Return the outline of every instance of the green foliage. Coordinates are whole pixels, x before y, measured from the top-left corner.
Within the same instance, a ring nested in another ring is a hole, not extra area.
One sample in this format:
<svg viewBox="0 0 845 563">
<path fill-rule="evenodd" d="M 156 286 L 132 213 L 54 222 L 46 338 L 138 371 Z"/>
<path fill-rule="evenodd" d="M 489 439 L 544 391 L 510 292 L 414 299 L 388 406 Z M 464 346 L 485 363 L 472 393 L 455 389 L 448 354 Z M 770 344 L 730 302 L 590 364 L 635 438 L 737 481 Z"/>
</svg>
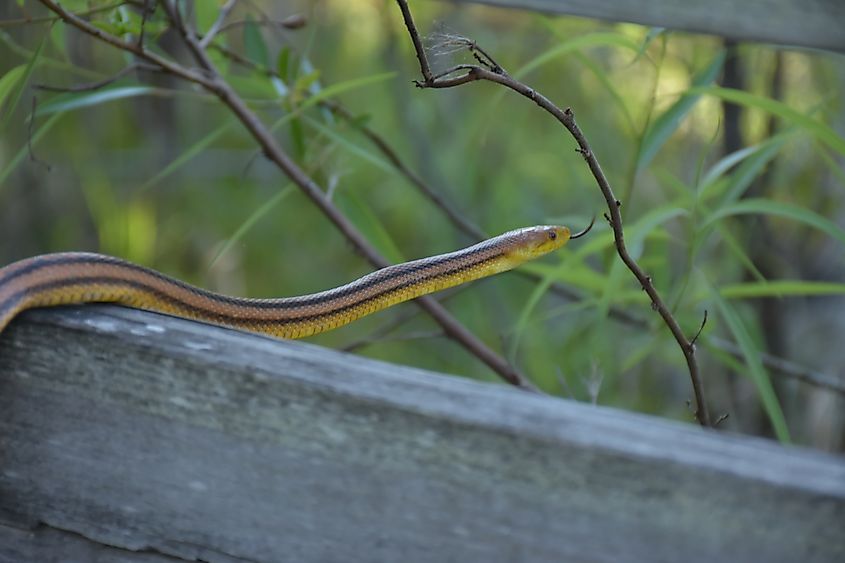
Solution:
<svg viewBox="0 0 845 563">
<path fill-rule="evenodd" d="M 801 341 L 783 350 L 767 350 L 767 331 L 780 330 L 788 342 L 815 328 L 813 308 L 843 309 L 845 140 L 835 127 L 842 119 L 841 67 L 825 56 L 750 45 L 730 54 L 719 41 L 662 30 L 435 3 L 413 3 L 419 25 L 436 19 L 476 41 L 513 75 L 563 107 L 572 107 L 622 205 L 628 249 L 649 274 L 686 334 L 694 334 L 708 310 L 699 353 L 706 393 L 718 412 L 745 406 L 722 398 L 751 388 L 776 437 L 811 443 L 814 434 L 791 387 L 779 385 L 760 357 L 766 351 L 826 370 L 838 367 L 835 355 L 802 357 Z M 244 126 L 211 95 L 162 75 L 135 71 L 97 90 L 55 93 L 33 88 L 34 84 L 68 85 L 105 80 L 134 59 L 55 23 L 0 32 L 0 264 L 37 253 L 74 248 L 112 252 L 211 288 L 258 296 L 309 293 L 349 281 L 369 269 L 309 200 L 263 158 Z M 260 6 L 278 15 L 285 9 L 270 3 L 238 3 L 227 21 L 242 22 L 216 34 L 208 53 L 214 63 L 300 165 L 382 253 L 394 262 L 447 251 L 475 242 L 448 220 L 361 130 L 368 126 L 385 140 L 403 162 L 472 222 L 491 234 L 530 224 L 561 222 L 577 230 L 606 209 L 593 178 L 566 131 L 532 102 L 491 84 L 473 84 L 450 90 L 418 90 L 411 84 L 419 69 L 394 5 L 331 0 L 309 16 L 306 30 L 281 30 L 266 24 Z M 524 266 L 539 282 L 509 273 L 451 295 L 447 307 L 473 331 L 549 391 L 607 404 L 689 420 L 689 381 L 682 353 L 616 251 L 610 229 L 599 219 L 593 232 L 546 260 Z M 339 348 L 384 330 L 388 335 L 357 351 L 377 358 L 490 380 L 490 371 L 442 337 L 430 337 L 434 324 L 417 314 L 394 329 L 388 326 L 411 305 L 390 310 L 313 340 Z M 103 31 L 135 41 L 143 23 L 138 10 L 79 0 L 62 5 L 82 12 Z M 740 126 L 746 142 L 724 155 L 722 101 L 738 104 L 746 111 Z M 166 57 L 175 54 L 161 8 L 144 22 L 145 46 Z M 752 62 L 747 91 L 716 86 L 728 55 Z M 195 2 L 191 17 L 203 35 L 218 19 L 221 2 Z M 474 62 L 467 52 L 432 46 L 435 67 Z M 778 328 L 764 324 L 757 306 L 782 303 Z M 711 336 L 734 342 L 741 354 L 729 355 L 712 345 Z M 783 94 L 775 98 L 771 84 L 775 64 L 782 64 Z M 577 294 L 575 301 L 556 295 L 555 283 Z M 331 110 L 335 102 L 350 110 L 346 117 Z M 24 9 L 37 12 L 36 3 L 23 1 Z"/>
<path fill-rule="evenodd" d="M 742 352 L 748 373 L 758 390 L 760 398 L 774 428 L 776 436 L 783 442 L 789 443 L 791 439 L 779 401 L 775 394 L 769 375 L 763 366 L 761 359 L 762 350 L 755 342 L 736 309 L 725 301 L 720 295 L 718 291 L 711 291 L 711 295 L 716 304 L 721 315 L 740 348 Z"/>
<path fill-rule="evenodd" d="M 662 148 L 690 111 L 694 108 L 699 96 L 694 93 L 694 89 L 688 93 L 681 95 L 678 100 L 656 119 L 653 122 L 645 133 L 639 152 L 636 167 L 638 171 L 649 165 L 655 156 Z M 713 59 L 710 64 L 693 78 L 693 87 L 711 83 L 715 80 L 722 68 L 726 52 L 720 51 Z"/>
</svg>

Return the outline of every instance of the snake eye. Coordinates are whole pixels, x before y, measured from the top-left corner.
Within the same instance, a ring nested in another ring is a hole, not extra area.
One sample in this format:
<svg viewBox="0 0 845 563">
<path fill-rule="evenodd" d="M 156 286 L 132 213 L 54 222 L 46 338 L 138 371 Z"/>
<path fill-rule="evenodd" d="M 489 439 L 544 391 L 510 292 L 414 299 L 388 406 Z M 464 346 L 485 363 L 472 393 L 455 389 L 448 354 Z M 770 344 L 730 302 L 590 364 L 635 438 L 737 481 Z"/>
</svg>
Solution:
<svg viewBox="0 0 845 563">
<path fill-rule="evenodd" d="M 548 234 L 549 239 L 551 240 L 555 240 L 557 237 L 557 233 L 554 231 L 549 231 Z"/>
</svg>

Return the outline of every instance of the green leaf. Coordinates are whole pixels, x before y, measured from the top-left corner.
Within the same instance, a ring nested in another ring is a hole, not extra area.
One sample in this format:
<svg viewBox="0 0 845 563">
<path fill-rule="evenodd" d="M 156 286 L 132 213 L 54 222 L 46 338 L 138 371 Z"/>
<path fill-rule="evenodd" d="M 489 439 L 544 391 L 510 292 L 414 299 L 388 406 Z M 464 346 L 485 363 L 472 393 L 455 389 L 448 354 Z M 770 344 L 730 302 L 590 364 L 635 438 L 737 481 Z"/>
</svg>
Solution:
<svg viewBox="0 0 845 563">
<path fill-rule="evenodd" d="M 701 192 L 707 186 L 714 183 L 724 175 L 728 171 L 736 165 L 760 150 L 760 145 L 753 145 L 736 151 L 723 157 L 713 164 L 701 180 L 700 184 L 702 187 Z"/>
<path fill-rule="evenodd" d="M 355 79 L 340 83 L 324 88 L 317 93 L 309 96 L 306 100 L 294 109 L 273 123 L 271 130 L 275 132 L 283 125 L 289 121 L 296 118 L 306 110 L 322 101 L 330 98 L 346 91 L 353 90 L 371 84 L 389 79 L 394 77 L 396 73 L 390 72 L 371 76 Z"/>
<path fill-rule="evenodd" d="M 700 226 L 700 230 L 704 230 L 716 222 L 728 216 L 748 214 L 758 214 L 782 217 L 806 224 L 827 234 L 831 237 L 845 244 L 845 230 L 833 222 L 810 210 L 790 204 L 773 201 L 765 199 L 752 198 L 743 200 L 719 209 L 709 216 L 704 223 Z"/>
<path fill-rule="evenodd" d="M 5 101 L 19 84 L 21 78 L 24 74 L 26 69 L 26 65 L 21 65 L 11 69 L 0 78 L 0 107 L 1 109 Z"/>
<path fill-rule="evenodd" d="M 720 294 L 727 299 L 739 299 L 769 297 L 806 296 L 845 295 L 845 283 L 807 281 L 803 280 L 775 280 L 771 281 L 738 283 L 724 286 L 719 289 Z"/>
<path fill-rule="evenodd" d="M 264 203 L 249 216 L 226 242 L 217 253 L 211 261 L 208 267 L 210 269 L 216 264 L 221 257 L 225 254 L 246 235 L 246 233 L 276 206 L 282 202 L 289 195 L 294 192 L 293 185 L 289 183 L 284 187 L 278 193 Z"/>
<path fill-rule="evenodd" d="M 653 27 L 649 29 L 649 30 L 643 40 L 636 54 L 635 61 L 641 58 L 645 53 L 649 45 L 657 38 L 665 34 L 666 29 L 662 27 Z"/>
<path fill-rule="evenodd" d="M 285 46 L 278 53 L 276 65 L 276 71 L 278 75 L 283 81 L 287 82 L 289 78 L 288 74 L 290 66 L 291 50 L 289 47 Z"/>
<path fill-rule="evenodd" d="M 335 194 L 335 199 L 337 203 L 363 234 L 391 263 L 400 263 L 404 261 L 403 254 L 376 213 L 369 207 L 351 190 L 338 190 Z"/>
<path fill-rule="evenodd" d="M 0 122 L 0 130 L 5 127 L 10 117 L 14 112 L 23 94 L 25 85 L 29 79 L 36 66 L 41 54 L 43 47 L 50 34 L 45 34 L 40 41 L 38 46 L 22 71 L 18 70 L 22 67 L 17 67 L 9 71 L 0 81 L 0 109 L 7 96 L 11 100 L 7 108 L 6 116 Z M 4 88 L 8 91 L 3 92 Z M 8 80 L 7 84 L 4 83 Z"/>
<path fill-rule="evenodd" d="M 232 74 L 226 79 L 244 99 L 272 100 L 275 106 L 280 96 L 274 84 L 274 78 L 261 74 L 254 73 L 245 75 Z"/>
<path fill-rule="evenodd" d="M 742 352 L 748 370 L 748 374 L 756 387 L 761 401 L 778 438 L 783 444 L 791 441 L 787 425 L 780 405 L 771 383 L 769 376 L 761 361 L 761 351 L 756 345 L 738 313 L 730 304 L 725 301 L 717 290 L 711 286 L 711 295 L 718 307 L 721 316 L 727 325 Z"/>
<path fill-rule="evenodd" d="M 190 146 L 160 171 L 138 188 L 137 193 L 141 193 L 151 188 L 170 175 L 186 163 L 209 147 L 215 142 L 225 133 L 231 129 L 233 121 L 217 128 Z"/>
<path fill-rule="evenodd" d="M 39 107 L 36 112 L 35 116 L 41 116 L 59 112 L 63 112 L 98 105 L 112 101 L 141 96 L 164 93 L 171 94 L 166 90 L 144 86 L 131 86 L 100 90 L 95 92 L 77 93 L 67 94 L 58 96 L 50 102 Z"/>
<path fill-rule="evenodd" d="M 397 172 L 393 166 L 373 151 L 362 147 L 356 144 L 334 130 L 307 116 L 302 116 L 305 122 L 326 136 L 330 138 L 351 153 L 372 164 L 384 171 L 393 174 Z"/>
<path fill-rule="evenodd" d="M 516 359 L 523 336 L 532 312 L 533 312 L 542 297 L 547 291 L 552 282 L 552 275 L 546 275 L 535 285 L 531 294 L 521 309 L 519 317 L 515 325 L 515 328 L 510 339 L 507 355 L 513 362 Z"/>
<path fill-rule="evenodd" d="M 764 276 L 753 262 L 743 246 L 730 231 L 725 225 L 719 224 L 716 228 L 728 248 L 754 277 L 762 282 L 766 281 Z M 696 250 L 699 248 L 696 243 Z"/>
<path fill-rule="evenodd" d="M 217 19 L 220 9 L 221 3 L 209 0 L 201 0 L 191 4 L 195 14 L 197 28 L 204 36 Z"/>
<path fill-rule="evenodd" d="M 302 116 L 292 117 L 290 121 L 289 132 L 293 146 L 293 150 L 295 158 L 300 161 L 304 158 L 306 151 L 306 147 L 305 136 L 302 124 Z"/>
<path fill-rule="evenodd" d="M 601 294 L 607 279 L 605 275 L 597 272 L 582 262 L 578 256 L 570 251 L 562 251 L 561 256 L 561 262 L 556 265 L 549 265 L 537 262 L 530 262 L 519 266 L 522 270 L 533 273 L 543 278 L 547 277 L 557 282 L 582 289 L 591 294 Z"/>
<path fill-rule="evenodd" d="M 827 166 L 829 171 L 836 177 L 841 185 L 845 187 L 845 170 L 842 169 L 841 164 L 831 157 L 827 150 L 823 150 L 818 153 Z"/>
<path fill-rule="evenodd" d="M 626 244 L 631 255 L 635 257 L 642 251 L 642 246 L 646 237 L 660 225 L 674 218 L 689 215 L 688 211 L 673 204 L 654 209 L 644 215 L 637 221 L 625 229 Z M 614 260 L 604 290 L 599 306 L 599 312 L 602 317 L 606 316 L 609 310 L 623 276 L 627 272 L 633 279 L 633 276 L 621 260 Z"/>
<path fill-rule="evenodd" d="M 567 38 L 550 49 L 542 53 L 515 71 L 512 75 L 517 78 L 521 78 L 559 57 L 570 52 L 590 47 L 611 46 L 626 48 L 637 53 L 638 46 L 633 40 L 619 33 L 607 32 L 595 32 L 571 38 Z"/>
<path fill-rule="evenodd" d="M 614 82 L 613 78 L 598 64 L 589 57 L 580 53 L 576 53 L 577 60 L 586 68 L 591 71 L 596 78 L 600 81 L 606 93 L 610 95 L 616 104 L 620 109 L 630 132 L 633 136 L 637 129 L 632 116 L 625 102 L 624 98 L 620 93 Z"/>
<path fill-rule="evenodd" d="M 671 106 L 653 122 L 644 136 L 637 159 L 637 170 L 641 170 L 648 166 L 655 156 L 676 130 L 685 117 L 692 109 L 700 97 L 701 93 L 696 93 L 696 88 L 692 88 L 683 95 Z M 725 51 L 721 50 L 709 65 L 695 76 L 693 80 L 693 86 L 699 86 L 713 82 L 718 75 L 723 65 L 725 57 Z"/>
<path fill-rule="evenodd" d="M 299 77 L 296 81 L 294 86 L 294 90 L 300 92 L 308 92 L 310 87 L 319 79 L 320 75 L 320 70 L 313 70 L 312 72 L 303 75 Z"/>
<path fill-rule="evenodd" d="M 697 86 L 690 91 L 700 94 L 712 95 L 731 102 L 762 110 L 775 115 L 786 121 L 803 129 L 841 154 L 845 156 L 845 138 L 837 134 L 832 128 L 818 120 L 798 111 L 779 101 L 744 91 L 713 86 Z"/>
<path fill-rule="evenodd" d="M 779 152 L 787 142 L 794 137 L 794 132 L 789 131 L 770 138 L 760 144 L 737 151 L 723 158 L 713 166 L 702 181 L 702 186 L 697 197 L 704 202 L 708 197 L 716 197 L 721 194 L 725 194 L 721 204 L 735 201 L 741 197 L 752 183 Z M 728 169 L 738 164 L 737 168 L 731 173 L 727 182 L 717 185 L 717 181 Z"/>
<path fill-rule="evenodd" d="M 267 48 L 262 35 L 260 27 L 249 14 L 247 16 L 244 28 L 244 46 L 246 54 L 249 59 L 265 68 L 269 68 L 269 57 Z"/>
<path fill-rule="evenodd" d="M 396 72 L 387 72 L 374 75 L 354 79 L 332 85 L 321 89 L 318 93 L 310 95 L 300 106 L 301 110 L 319 103 L 323 100 L 329 99 L 342 93 L 380 82 L 386 81 L 395 77 Z"/>
</svg>

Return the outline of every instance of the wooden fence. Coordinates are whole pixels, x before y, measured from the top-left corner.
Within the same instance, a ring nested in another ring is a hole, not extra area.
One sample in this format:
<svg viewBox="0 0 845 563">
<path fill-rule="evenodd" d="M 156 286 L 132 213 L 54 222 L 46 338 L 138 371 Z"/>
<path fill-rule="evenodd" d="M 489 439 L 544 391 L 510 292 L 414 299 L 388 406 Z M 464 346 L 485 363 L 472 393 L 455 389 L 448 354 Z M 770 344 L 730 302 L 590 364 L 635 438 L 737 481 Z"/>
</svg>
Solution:
<svg viewBox="0 0 845 563">
<path fill-rule="evenodd" d="M 480 3 L 532 10 L 556 14 L 564 14 L 635 23 L 651 26 L 717 35 L 741 41 L 758 41 L 845 52 L 845 0 L 712 0 L 702 1 L 680 0 L 452 0 L 457 2 Z"/>
<path fill-rule="evenodd" d="M 31 311 L 16 320 L 0 338 L 0 561 L 257 561 L 608 562 L 845 561 L 845 458 L 619 411 L 359 358 L 303 343 L 279 341 L 109 305 Z"/>
</svg>

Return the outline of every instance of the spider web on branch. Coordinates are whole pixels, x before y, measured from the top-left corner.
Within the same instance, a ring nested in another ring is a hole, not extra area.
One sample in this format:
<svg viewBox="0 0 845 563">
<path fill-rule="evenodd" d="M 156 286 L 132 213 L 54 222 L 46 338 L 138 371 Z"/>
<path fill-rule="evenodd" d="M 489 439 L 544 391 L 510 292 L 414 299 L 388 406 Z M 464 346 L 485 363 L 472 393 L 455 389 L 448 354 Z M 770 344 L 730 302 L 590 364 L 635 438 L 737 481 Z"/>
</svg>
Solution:
<svg viewBox="0 0 845 563">
<path fill-rule="evenodd" d="M 458 64 L 471 63 L 475 62 L 470 50 L 476 44 L 473 40 L 454 32 L 441 22 L 436 22 L 433 31 L 424 38 L 424 47 L 432 69 L 435 73 L 444 71 Z"/>
</svg>

